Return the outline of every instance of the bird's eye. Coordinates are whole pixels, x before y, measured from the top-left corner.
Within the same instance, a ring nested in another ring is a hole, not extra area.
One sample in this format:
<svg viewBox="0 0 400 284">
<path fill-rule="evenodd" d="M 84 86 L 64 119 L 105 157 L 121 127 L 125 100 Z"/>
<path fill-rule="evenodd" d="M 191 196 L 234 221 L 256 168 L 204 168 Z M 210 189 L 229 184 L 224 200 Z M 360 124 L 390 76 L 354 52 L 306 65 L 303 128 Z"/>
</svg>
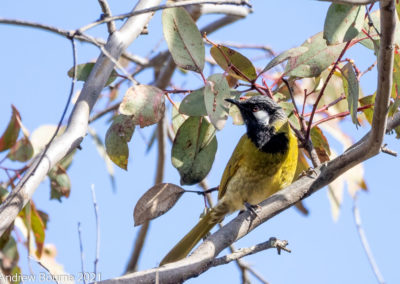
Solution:
<svg viewBox="0 0 400 284">
<path fill-rule="evenodd" d="M 258 112 L 260 110 L 259 107 L 255 106 L 252 108 L 252 112 Z"/>
</svg>

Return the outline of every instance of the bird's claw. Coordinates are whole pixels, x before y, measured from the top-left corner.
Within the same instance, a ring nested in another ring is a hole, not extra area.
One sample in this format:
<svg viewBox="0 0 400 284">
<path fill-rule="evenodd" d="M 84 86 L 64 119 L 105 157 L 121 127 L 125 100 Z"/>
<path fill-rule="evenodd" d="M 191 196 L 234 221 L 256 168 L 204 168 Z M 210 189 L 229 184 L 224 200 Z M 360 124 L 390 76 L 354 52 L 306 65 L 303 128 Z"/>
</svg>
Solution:
<svg viewBox="0 0 400 284">
<path fill-rule="evenodd" d="M 309 169 L 303 171 L 299 174 L 299 178 L 306 176 L 311 177 L 314 175 L 317 175 L 317 173 L 315 169 L 311 167 L 307 168 Z"/>
<path fill-rule="evenodd" d="M 245 206 L 247 210 L 253 218 L 258 217 L 257 211 L 261 209 L 261 208 L 258 204 L 254 205 L 247 202 L 245 202 L 244 205 Z"/>
</svg>

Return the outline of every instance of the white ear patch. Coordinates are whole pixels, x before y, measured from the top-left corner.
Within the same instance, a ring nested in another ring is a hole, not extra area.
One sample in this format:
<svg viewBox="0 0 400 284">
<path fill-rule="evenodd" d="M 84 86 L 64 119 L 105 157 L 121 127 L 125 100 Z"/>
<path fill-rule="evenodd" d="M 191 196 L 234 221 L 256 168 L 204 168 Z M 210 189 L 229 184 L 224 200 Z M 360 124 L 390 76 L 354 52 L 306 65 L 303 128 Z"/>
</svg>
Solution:
<svg viewBox="0 0 400 284">
<path fill-rule="evenodd" d="M 269 124 L 269 121 L 270 117 L 267 111 L 263 110 L 259 110 L 255 112 L 253 112 L 254 116 L 260 123 L 265 125 Z"/>
</svg>

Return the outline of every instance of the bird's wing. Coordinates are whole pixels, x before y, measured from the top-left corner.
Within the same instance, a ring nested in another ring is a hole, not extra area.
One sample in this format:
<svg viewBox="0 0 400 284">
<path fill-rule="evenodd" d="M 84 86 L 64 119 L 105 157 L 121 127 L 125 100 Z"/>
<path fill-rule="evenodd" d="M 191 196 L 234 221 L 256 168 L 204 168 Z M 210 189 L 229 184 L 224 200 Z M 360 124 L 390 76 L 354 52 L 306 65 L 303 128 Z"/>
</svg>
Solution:
<svg viewBox="0 0 400 284">
<path fill-rule="evenodd" d="M 238 169 L 239 169 L 244 157 L 244 153 L 243 149 L 246 139 L 248 139 L 246 134 L 244 134 L 238 143 L 225 169 L 220 182 L 219 189 L 218 199 L 221 199 L 224 195 L 226 191 L 227 186 L 230 180 L 235 174 Z"/>
</svg>

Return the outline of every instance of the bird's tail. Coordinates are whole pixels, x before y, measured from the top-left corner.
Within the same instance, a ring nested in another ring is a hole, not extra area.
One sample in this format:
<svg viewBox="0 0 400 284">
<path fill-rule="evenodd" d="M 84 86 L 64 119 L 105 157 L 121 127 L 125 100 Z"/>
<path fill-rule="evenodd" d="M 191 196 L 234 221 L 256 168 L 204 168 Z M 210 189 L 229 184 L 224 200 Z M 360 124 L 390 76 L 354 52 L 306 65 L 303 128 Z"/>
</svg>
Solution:
<svg viewBox="0 0 400 284">
<path fill-rule="evenodd" d="M 215 210 L 211 210 L 204 216 L 203 216 L 196 226 L 188 233 L 184 236 L 182 240 L 177 243 L 172 249 L 163 259 L 160 264 L 160 266 L 169 263 L 177 261 L 187 256 L 193 248 L 201 239 L 205 237 L 210 230 L 222 219 L 214 217 L 213 211 Z"/>
</svg>

